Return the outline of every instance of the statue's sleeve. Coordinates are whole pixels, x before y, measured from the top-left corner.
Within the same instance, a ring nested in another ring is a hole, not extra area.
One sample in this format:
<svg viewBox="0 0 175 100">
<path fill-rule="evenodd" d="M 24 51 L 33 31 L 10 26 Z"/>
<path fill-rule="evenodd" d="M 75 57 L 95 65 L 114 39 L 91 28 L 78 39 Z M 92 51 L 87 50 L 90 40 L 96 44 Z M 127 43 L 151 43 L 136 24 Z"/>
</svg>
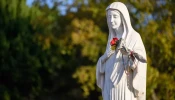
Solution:
<svg viewBox="0 0 175 100">
<path fill-rule="evenodd" d="M 102 65 L 102 58 L 100 57 L 97 63 L 96 70 L 96 82 L 98 87 L 102 89 L 103 89 L 104 80 L 104 76 L 105 68 L 104 68 L 106 63 L 103 63 Z"/>
<path fill-rule="evenodd" d="M 139 61 L 136 59 L 135 58 L 136 65 L 135 69 L 133 71 L 133 88 L 134 86 L 135 95 L 140 98 L 143 98 L 140 100 L 145 100 L 146 98 L 146 77 L 147 63 L 142 63 L 144 62 Z M 137 42 L 134 48 L 134 51 L 145 58 L 146 60 L 146 52 L 142 41 L 140 35 L 138 35 L 140 36 L 136 38 L 138 38 L 137 41 Z"/>
</svg>

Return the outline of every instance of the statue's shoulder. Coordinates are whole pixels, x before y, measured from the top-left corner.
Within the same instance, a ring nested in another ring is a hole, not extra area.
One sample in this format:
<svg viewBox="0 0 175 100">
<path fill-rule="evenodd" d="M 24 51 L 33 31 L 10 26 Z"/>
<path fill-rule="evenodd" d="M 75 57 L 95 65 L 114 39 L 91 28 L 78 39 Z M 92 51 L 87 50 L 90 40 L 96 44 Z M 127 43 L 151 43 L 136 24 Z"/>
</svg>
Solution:
<svg viewBox="0 0 175 100">
<path fill-rule="evenodd" d="M 139 33 L 137 31 L 133 30 L 131 34 L 132 34 L 132 38 L 142 39 L 141 38 L 141 37 Z"/>
</svg>

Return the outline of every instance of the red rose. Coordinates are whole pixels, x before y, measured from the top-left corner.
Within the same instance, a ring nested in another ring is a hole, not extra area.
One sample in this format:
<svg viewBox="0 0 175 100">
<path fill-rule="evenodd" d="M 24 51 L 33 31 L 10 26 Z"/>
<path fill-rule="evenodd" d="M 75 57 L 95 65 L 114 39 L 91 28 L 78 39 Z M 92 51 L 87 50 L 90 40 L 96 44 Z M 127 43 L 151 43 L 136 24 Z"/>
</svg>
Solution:
<svg viewBox="0 0 175 100">
<path fill-rule="evenodd" d="M 110 43 L 111 46 L 116 45 L 118 40 L 118 38 L 113 38 Z"/>
</svg>

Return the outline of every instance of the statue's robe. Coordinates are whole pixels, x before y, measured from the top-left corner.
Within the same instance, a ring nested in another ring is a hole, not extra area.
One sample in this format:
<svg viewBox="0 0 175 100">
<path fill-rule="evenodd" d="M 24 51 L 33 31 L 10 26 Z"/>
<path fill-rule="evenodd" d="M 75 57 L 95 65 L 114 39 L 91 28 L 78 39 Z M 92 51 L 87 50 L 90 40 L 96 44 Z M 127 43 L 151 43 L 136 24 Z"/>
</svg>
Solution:
<svg viewBox="0 0 175 100">
<path fill-rule="evenodd" d="M 135 58 L 133 61 L 126 55 L 124 55 L 119 51 L 121 50 L 116 50 L 113 54 L 109 56 L 108 53 L 109 52 L 111 47 L 110 44 L 111 39 L 113 38 L 111 30 L 109 26 L 109 33 L 107 46 L 106 51 L 103 56 L 100 57 L 97 63 L 96 74 L 97 84 L 102 90 L 102 95 L 104 100 L 145 100 L 146 98 L 146 76 L 147 64 L 140 61 Z M 146 54 L 144 46 L 141 38 L 139 34 L 131 27 L 128 10 L 127 9 L 125 5 L 119 2 L 115 2 L 108 7 L 107 10 L 111 9 L 115 9 L 121 12 L 124 26 L 125 33 L 123 35 L 123 39 L 125 40 L 126 46 L 129 49 L 137 53 L 143 57 L 145 60 L 146 58 Z M 107 60 L 103 60 L 107 58 Z M 132 62 L 132 64 L 128 63 Z"/>
</svg>

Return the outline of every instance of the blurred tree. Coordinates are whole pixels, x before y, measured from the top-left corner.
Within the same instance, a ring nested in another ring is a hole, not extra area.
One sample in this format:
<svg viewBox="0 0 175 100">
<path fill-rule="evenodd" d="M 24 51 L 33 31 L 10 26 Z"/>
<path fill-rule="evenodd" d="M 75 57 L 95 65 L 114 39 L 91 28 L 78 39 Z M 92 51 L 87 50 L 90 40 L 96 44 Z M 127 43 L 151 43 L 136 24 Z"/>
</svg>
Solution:
<svg viewBox="0 0 175 100">
<path fill-rule="evenodd" d="M 52 93 L 55 88 L 55 84 L 58 84 L 58 82 L 52 82 L 57 75 L 57 69 L 59 69 L 62 64 L 62 59 L 59 58 L 59 47 L 57 41 L 58 41 L 53 30 L 56 29 L 55 24 L 59 13 L 56 8 L 51 9 L 46 5 L 40 6 L 39 4 L 34 6 L 30 8 L 26 5 L 26 0 L 0 0 L 0 20 L 1 18 L 0 25 L 1 25 L 0 30 L 0 66 L 1 64 L 0 71 L 0 89 L 1 93 L 0 96 L 1 100 L 6 100 L 15 99 L 20 100 L 33 99 L 42 98 L 46 94 Z"/>
</svg>

